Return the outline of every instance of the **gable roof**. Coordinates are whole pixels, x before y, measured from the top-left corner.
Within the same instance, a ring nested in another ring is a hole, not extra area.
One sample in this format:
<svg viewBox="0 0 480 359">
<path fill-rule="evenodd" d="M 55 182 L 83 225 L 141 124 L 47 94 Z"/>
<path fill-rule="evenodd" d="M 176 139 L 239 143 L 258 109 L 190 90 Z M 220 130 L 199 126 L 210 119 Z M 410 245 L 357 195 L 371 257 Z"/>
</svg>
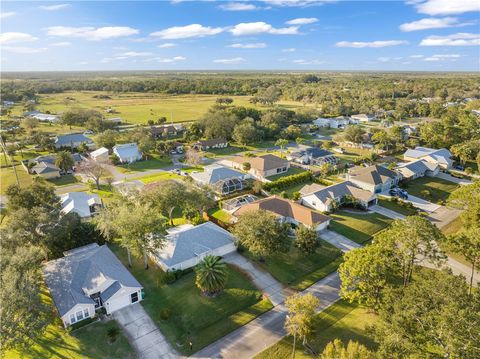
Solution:
<svg viewBox="0 0 480 359">
<path fill-rule="evenodd" d="M 50 261 L 44 264 L 43 273 L 45 280 L 52 296 L 54 302 L 61 316 L 62 316 L 78 304 L 94 304 L 94 302 L 89 296 L 99 291 L 102 292 L 102 299 L 106 300 L 115 296 L 121 295 L 129 288 L 142 288 L 142 286 L 124 266 L 106 245 L 99 246 L 95 243 L 89 245 L 65 252 L 65 257 Z M 103 293 L 106 293 L 108 297 L 104 299 Z"/>
<path fill-rule="evenodd" d="M 288 161 L 276 156 L 269 154 L 257 157 L 249 157 L 235 156 L 233 160 L 234 161 L 242 164 L 246 162 L 250 163 L 251 167 L 257 170 L 263 171 L 267 171 L 273 169 L 274 169 L 288 165 Z"/>
<path fill-rule="evenodd" d="M 131 157 L 137 158 L 141 157 L 141 154 L 136 143 L 126 143 L 128 144 L 124 144 L 113 146 L 113 150 L 115 153 L 121 160 L 124 159 L 133 158 Z"/>
<path fill-rule="evenodd" d="M 38 162 L 34 167 L 32 167 L 31 171 L 36 173 L 37 174 L 43 174 L 56 172 L 60 171 L 60 169 L 52 163 L 41 161 L 42 162 Z"/>
<path fill-rule="evenodd" d="M 438 166 L 437 164 L 428 162 L 422 159 L 421 159 L 410 162 L 401 164 L 396 168 L 405 176 L 408 177 L 413 174 L 422 174 L 422 175 L 427 171 L 434 171 L 436 170 Z"/>
<path fill-rule="evenodd" d="M 152 126 L 150 127 L 152 135 L 157 136 L 155 135 L 163 134 L 176 133 L 177 131 L 177 130 L 174 125 L 169 124 L 171 125 Z"/>
<path fill-rule="evenodd" d="M 385 167 L 377 165 L 373 165 L 367 167 L 357 166 L 349 170 L 348 174 L 350 179 L 352 179 L 366 183 L 374 185 L 382 184 L 387 183 L 388 180 L 398 177 L 397 173 Z"/>
<path fill-rule="evenodd" d="M 82 133 L 73 133 L 75 134 L 70 134 L 57 136 L 55 140 L 55 144 L 59 146 L 69 146 L 73 143 L 81 143 L 83 142 L 89 144 L 93 143 L 93 140 L 87 137 Z"/>
<path fill-rule="evenodd" d="M 90 153 L 90 156 L 93 157 L 100 156 L 104 154 L 109 152 L 107 148 L 103 147 L 100 148 Z"/>
<path fill-rule="evenodd" d="M 332 220 L 331 218 L 299 204 L 295 202 L 274 195 L 264 199 L 247 204 L 241 207 L 232 214 L 237 217 L 249 211 L 260 210 L 268 211 L 280 216 L 291 218 L 304 225 L 311 226 Z"/>
<path fill-rule="evenodd" d="M 191 173 L 191 177 L 198 182 L 209 184 L 214 184 L 221 180 L 233 178 L 242 178 L 247 174 L 216 164 L 212 164 L 204 167 L 204 172 L 195 172 Z"/>
<path fill-rule="evenodd" d="M 206 140 L 201 140 L 195 143 L 194 145 L 198 145 L 211 147 L 215 145 L 227 143 L 228 142 L 226 139 L 222 138 L 216 138 L 212 139 Z"/>
<path fill-rule="evenodd" d="M 62 212 L 67 213 L 73 212 L 77 213 L 81 217 L 87 217 L 91 216 L 90 210 L 90 206 L 97 204 L 98 205 L 102 204 L 100 197 L 96 194 L 89 194 L 85 192 L 71 192 L 61 195 L 60 198 L 61 198 Z"/>
<path fill-rule="evenodd" d="M 435 149 L 424 147 L 417 147 L 414 149 L 408 149 L 404 154 L 404 156 L 412 158 L 420 158 L 431 155 L 442 156 L 448 158 L 452 157 L 452 153 L 446 149 L 445 148 L 439 149 Z"/>
<path fill-rule="evenodd" d="M 195 258 L 207 252 L 233 243 L 235 240 L 231 233 L 211 222 L 206 222 L 196 226 L 189 224 L 176 227 L 169 229 L 166 237 L 167 241 L 167 245 L 156 253 L 155 256 L 168 267 L 172 267 L 181 263 L 187 260 Z"/>
<path fill-rule="evenodd" d="M 325 187 L 317 184 L 307 185 L 300 190 L 300 194 L 304 197 L 312 195 L 316 197 L 320 201 L 323 203 L 328 204 L 337 199 L 345 196 L 350 195 L 357 199 L 368 202 L 376 197 L 376 195 L 369 191 L 359 188 L 349 181 L 346 181 L 329 186 Z"/>
</svg>

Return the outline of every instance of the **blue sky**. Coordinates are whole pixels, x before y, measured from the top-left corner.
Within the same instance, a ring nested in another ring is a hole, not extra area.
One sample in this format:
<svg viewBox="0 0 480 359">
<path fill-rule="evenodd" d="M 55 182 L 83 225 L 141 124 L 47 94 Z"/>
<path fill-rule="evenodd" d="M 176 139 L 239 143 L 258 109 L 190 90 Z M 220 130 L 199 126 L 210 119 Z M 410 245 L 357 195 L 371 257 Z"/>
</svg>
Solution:
<svg viewBox="0 0 480 359">
<path fill-rule="evenodd" d="M 3 71 L 74 70 L 368 70 L 421 71 L 480 71 L 480 0 L 347 1 L 315 0 L 217 1 L 175 1 L 124 1 L 24 2 L 3 1 L 1 12 L 1 66 Z"/>
</svg>

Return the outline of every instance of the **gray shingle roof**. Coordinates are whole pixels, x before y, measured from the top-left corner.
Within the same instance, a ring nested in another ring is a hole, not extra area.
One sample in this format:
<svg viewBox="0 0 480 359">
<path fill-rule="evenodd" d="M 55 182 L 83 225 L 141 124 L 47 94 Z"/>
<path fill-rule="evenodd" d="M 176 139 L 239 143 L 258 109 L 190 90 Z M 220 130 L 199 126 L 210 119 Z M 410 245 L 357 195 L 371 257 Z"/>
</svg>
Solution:
<svg viewBox="0 0 480 359">
<path fill-rule="evenodd" d="M 65 146 L 65 147 L 69 146 L 73 143 L 81 143 L 83 142 L 89 144 L 93 143 L 92 139 L 91 139 L 87 137 L 83 134 L 82 133 L 78 133 L 76 134 L 70 134 L 58 136 L 55 140 L 55 145 L 61 147 Z"/>
<path fill-rule="evenodd" d="M 204 172 L 196 172 L 191 174 L 191 177 L 195 180 L 202 183 L 209 184 L 214 184 L 221 180 L 233 178 L 242 178 L 246 175 L 241 172 L 222 166 L 218 165 L 211 165 L 206 167 L 205 165 Z"/>
<path fill-rule="evenodd" d="M 387 183 L 388 180 L 396 178 L 399 175 L 394 171 L 390 170 L 385 167 L 377 165 L 374 165 L 366 167 L 357 166 L 349 170 L 349 178 L 353 179 L 374 185 L 382 184 Z"/>
<path fill-rule="evenodd" d="M 168 239 L 167 246 L 161 250 L 156 255 L 157 259 L 164 263 L 167 267 L 172 267 L 181 263 L 187 260 L 195 258 L 202 254 L 214 249 L 228 245 L 235 241 L 232 234 L 212 222 L 206 222 L 196 226 L 187 225 L 176 227 L 170 230 L 166 238 Z"/>
<path fill-rule="evenodd" d="M 55 304 L 61 316 L 65 314 L 77 304 L 93 304 L 94 302 L 88 295 L 101 291 L 106 297 L 110 298 L 125 288 L 142 288 L 142 286 L 124 266 L 106 245 L 99 246 L 95 243 L 90 245 L 65 252 L 65 257 L 45 263 L 43 270 L 45 281 L 49 289 Z"/>
<path fill-rule="evenodd" d="M 365 190 L 359 188 L 349 181 L 346 181 L 329 186 L 323 187 L 317 184 L 307 185 L 300 190 L 300 194 L 304 197 L 308 195 L 313 195 L 319 199 L 323 203 L 329 203 L 337 198 L 341 198 L 347 195 L 350 195 L 356 198 L 367 202 L 374 198 L 375 198 L 375 194 Z"/>
</svg>

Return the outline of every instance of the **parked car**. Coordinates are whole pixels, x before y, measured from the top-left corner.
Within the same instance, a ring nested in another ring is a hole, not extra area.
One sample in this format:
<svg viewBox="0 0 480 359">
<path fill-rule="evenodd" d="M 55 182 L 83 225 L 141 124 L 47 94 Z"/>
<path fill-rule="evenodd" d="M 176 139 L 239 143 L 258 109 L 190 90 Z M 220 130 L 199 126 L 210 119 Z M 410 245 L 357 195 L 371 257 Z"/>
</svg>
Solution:
<svg viewBox="0 0 480 359">
<path fill-rule="evenodd" d="M 461 165 L 457 165 L 459 164 L 455 165 L 452 167 L 456 170 L 463 171 L 465 170 L 465 167 Z"/>
<path fill-rule="evenodd" d="M 404 199 L 408 199 L 408 192 L 405 190 L 398 188 L 391 188 L 389 192 L 390 195 Z"/>
</svg>

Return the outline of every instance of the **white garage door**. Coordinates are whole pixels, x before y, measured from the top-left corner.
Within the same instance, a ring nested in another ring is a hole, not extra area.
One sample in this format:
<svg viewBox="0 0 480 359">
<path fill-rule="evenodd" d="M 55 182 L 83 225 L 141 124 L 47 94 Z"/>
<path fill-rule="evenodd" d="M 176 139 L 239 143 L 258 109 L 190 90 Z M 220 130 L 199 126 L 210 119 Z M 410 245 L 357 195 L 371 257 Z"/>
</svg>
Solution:
<svg viewBox="0 0 480 359">
<path fill-rule="evenodd" d="M 107 302 L 107 305 L 105 305 L 107 313 L 109 314 L 126 306 L 131 304 L 131 292 L 120 297 Z"/>
</svg>

